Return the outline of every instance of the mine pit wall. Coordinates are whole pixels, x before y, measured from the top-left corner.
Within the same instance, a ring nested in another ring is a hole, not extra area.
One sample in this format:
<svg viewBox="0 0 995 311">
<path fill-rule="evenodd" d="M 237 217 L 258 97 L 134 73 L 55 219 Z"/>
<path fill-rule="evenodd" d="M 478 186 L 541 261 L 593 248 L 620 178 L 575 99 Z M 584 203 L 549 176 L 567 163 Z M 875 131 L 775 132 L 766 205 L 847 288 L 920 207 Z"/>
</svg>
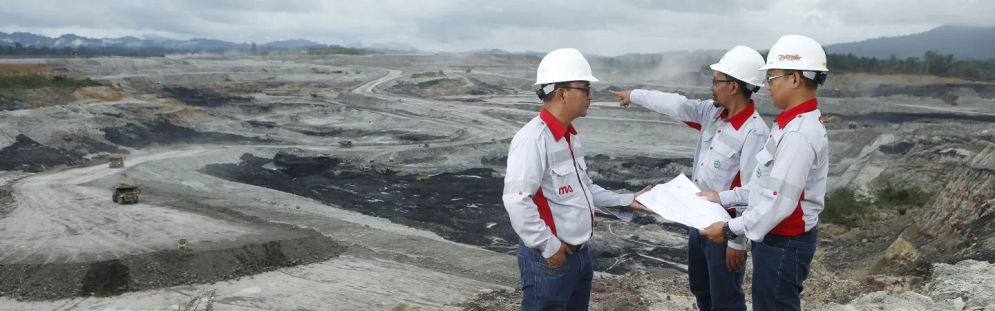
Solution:
<svg viewBox="0 0 995 311">
<path fill-rule="evenodd" d="M 7 296 L 22 300 L 47 300 L 68 298 L 78 296 L 112 296 L 126 292 L 197 283 L 210 283 L 274 270 L 284 267 L 321 262 L 339 256 L 346 247 L 315 231 L 309 230 L 306 235 L 297 238 L 253 244 L 219 250 L 197 251 L 195 245 L 191 245 L 189 250 L 169 250 L 109 260 L 81 263 L 49 264 L 10 264 L 0 265 L 0 296 Z"/>
<path fill-rule="evenodd" d="M 995 227 L 995 222 L 990 221 L 995 217 L 992 200 L 995 199 L 995 144 L 990 144 L 948 175 L 950 177 L 942 188 L 938 189 L 934 198 L 926 207 L 925 221 L 918 225 L 918 239 L 926 246 L 925 250 L 943 261 L 971 258 L 989 260 L 995 259 Z"/>
</svg>

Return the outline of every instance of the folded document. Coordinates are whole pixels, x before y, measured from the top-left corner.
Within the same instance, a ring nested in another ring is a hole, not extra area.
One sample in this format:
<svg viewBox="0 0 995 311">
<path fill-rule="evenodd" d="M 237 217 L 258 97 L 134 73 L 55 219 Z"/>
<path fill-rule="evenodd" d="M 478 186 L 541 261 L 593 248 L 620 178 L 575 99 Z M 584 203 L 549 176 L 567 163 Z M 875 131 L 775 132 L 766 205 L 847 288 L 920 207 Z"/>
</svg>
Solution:
<svg viewBox="0 0 995 311">
<path fill-rule="evenodd" d="M 702 229 L 716 222 L 732 220 L 725 209 L 719 204 L 708 201 L 705 197 L 697 196 L 700 189 L 683 174 L 666 183 L 657 185 L 648 192 L 638 197 L 637 201 L 669 221 L 680 223 L 695 228 Z"/>
</svg>

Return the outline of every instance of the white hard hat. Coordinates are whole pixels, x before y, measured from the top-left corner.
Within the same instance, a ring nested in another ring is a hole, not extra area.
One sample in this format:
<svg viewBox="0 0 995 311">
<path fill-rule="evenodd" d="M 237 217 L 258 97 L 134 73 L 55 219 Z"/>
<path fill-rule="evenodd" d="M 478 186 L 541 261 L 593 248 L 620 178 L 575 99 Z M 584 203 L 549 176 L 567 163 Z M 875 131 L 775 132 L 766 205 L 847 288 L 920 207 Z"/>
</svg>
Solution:
<svg viewBox="0 0 995 311">
<path fill-rule="evenodd" d="M 824 50 L 818 42 L 808 37 L 800 35 L 784 35 L 773 45 L 768 54 L 766 64 L 759 70 L 777 69 L 828 72 L 826 55 Z"/>
<path fill-rule="evenodd" d="M 587 60 L 577 49 L 569 48 L 561 48 L 553 51 L 547 54 L 541 61 L 538 67 L 535 85 L 540 85 L 553 83 L 575 81 L 582 81 L 595 82 L 599 80 L 593 76 L 591 68 Z"/>
<path fill-rule="evenodd" d="M 713 70 L 717 71 L 754 86 L 759 87 L 763 87 L 765 78 L 765 72 L 757 70 L 765 65 L 762 55 L 754 49 L 743 46 L 736 46 L 724 54 L 718 63 L 708 66 Z"/>
</svg>

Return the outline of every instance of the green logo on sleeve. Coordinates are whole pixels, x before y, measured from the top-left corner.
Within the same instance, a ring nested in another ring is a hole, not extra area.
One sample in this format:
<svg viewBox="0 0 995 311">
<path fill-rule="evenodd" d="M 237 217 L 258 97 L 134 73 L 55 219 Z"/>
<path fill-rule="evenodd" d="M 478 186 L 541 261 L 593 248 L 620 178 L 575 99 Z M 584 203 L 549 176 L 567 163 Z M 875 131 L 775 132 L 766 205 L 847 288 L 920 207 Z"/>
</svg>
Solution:
<svg viewBox="0 0 995 311">
<path fill-rule="evenodd" d="M 758 178 L 761 177 L 762 173 L 761 167 L 760 169 L 758 166 L 757 171 L 757 176 Z"/>
<path fill-rule="evenodd" d="M 715 168 L 721 168 L 721 162 L 719 160 L 715 160 L 713 165 L 714 165 Z"/>
</svg>

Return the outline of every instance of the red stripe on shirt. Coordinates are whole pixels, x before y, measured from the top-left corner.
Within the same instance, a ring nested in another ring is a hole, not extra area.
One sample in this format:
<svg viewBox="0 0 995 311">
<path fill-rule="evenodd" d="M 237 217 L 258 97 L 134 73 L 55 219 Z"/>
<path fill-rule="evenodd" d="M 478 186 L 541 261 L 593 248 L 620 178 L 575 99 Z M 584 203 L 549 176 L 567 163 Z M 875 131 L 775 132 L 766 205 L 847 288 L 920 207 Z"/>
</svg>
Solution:
<svg viewBox="0 0 995 311">
<path fill-rule="evenodd" d="M 551 230 L 555 237 L 557 233 L 550 207 L 547 200 L 544 196 L 541 188 L 540 187 L 534 196 L 533 196 L 532 200 L 537 206 L 540 217 L 544 222 Z"/>
<path fill-rule="evenodd" d="M 701 124 L 694 122 L 685 121 L 684 123 L 689 126 L 695 129 L 700 131 L 702 126 L 701 125 Z"/>
<path fill-rule="evenodd" d="M 730 189 L 730 190 L 734 189 L 738 187 L 741 187 L 740 172 L 737 172 L 731 184 Z M 735 215 L 736 209 L 733 207 L 732 207 L 725 209 L 732 215 L 730 216 L 735 217 Z"/>
<path fill-rule="evenodd" d="M 804 213 L 803 212 L 801 203 L 804 199 L 804 192 L 802 192 L 795 209 L 791 215 L 785 219 L 770 231 L 770 233 L 781 236 L 797 236 L 806 232 L 805 229 L 806 225 L 802 217 Z"/>
</svg>

